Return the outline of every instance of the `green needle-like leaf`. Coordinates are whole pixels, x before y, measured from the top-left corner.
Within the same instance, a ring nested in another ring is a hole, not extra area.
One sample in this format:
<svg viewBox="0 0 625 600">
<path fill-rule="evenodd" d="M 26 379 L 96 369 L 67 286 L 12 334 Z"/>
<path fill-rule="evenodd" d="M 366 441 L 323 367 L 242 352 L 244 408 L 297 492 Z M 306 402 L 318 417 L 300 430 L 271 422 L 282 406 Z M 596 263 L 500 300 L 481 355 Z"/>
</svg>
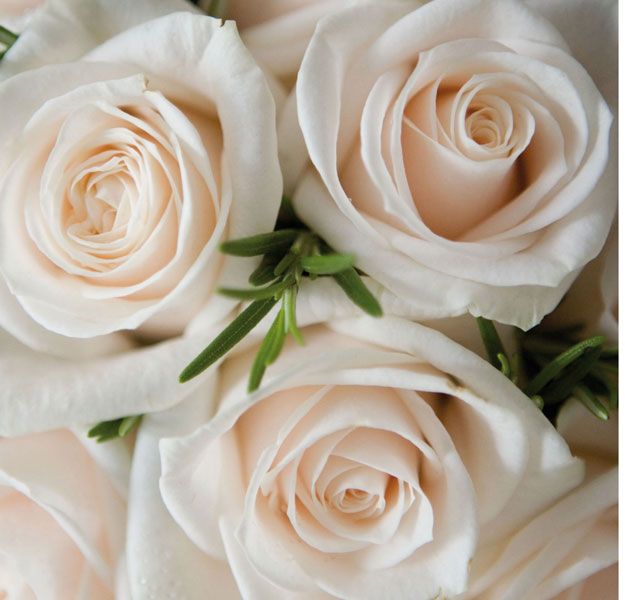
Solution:
<svg viewBox="0 0 625 600">
<path fill-rule="evenodd" d="M 483 317 L 477 317 L 476 319 L 480 334 L 486 350 L 488 358 L 490 363 L 509 377 L 511 372 L 510 365 L 506 352 L 496 329 L 492 321 Z"/>
<path fill-rule="evenodd" d="M 297 287 L 293 286 L 285 291 L 283 299 L 283 308 L 285 312 L 285 319 L 284 326 L 285 332 L 290 332 L 299 345 L 304 345 L 304 340 L 300 330 L 299 329 L 296 322 L 296 303 Z"/>
<path fill-rule="evenodd" d="M 511 366 L 509 361 L 506 355 L 500 352 L 497 355 L 498 362 L 501 364 L 499 369 L 507 378 L 511 378 L 512 374 Z"/>
<path fill-rule="evenodd" d="M 104 421 L 97 424 L 89 430 L 88 435 L 89 438 L 96 438 L 98 442 L 101 442 L 116 438 L 119 434 L 119 428 L 123 419 L 113 419 L 115 420 Z"/>
<path fill-rule="evenodd" d="M 265 285 L 274 281 L 277 278 L 274 274 L 274 269 L 276 265 L 276 260 L 274 256 L 270 255 L 265 255 L 260 264 L 252 273 L 248 278 L 248 282 L 252 285 L 256 287 Z"/>
<path fill-rule="evenodd" d="M 544 402 L 543 398 L 539 395 L 535 395 L 530 398 L 530 400 L 541 410 L 543 410 L 544 406 Z"/>
<path fill-rule="evenodd" d="M 280 254 L 287 251 L 301 232 L 301 230 L 293 229 L 285 229 L 277 231 L 229 241 L 223 243 L 220 248 L 223 253 L 235 256 L 246 257 L 262 255 L 267 253 Z"/>
<path fill-rule="evenodd" d="M 538 393 L 566 367 L 581 357 L 586 352 L 594 349 L 599 348 L 598 358 L 601 351 L 600 347 L 604 340 L 603 336 L 596 336 L 576 344 L 560 354 L 543 368 L 529 383 L 526 388 L 525 393 L 530 397 Z"/>
<path fill-rule="evenodd" d="M 276 360 L 283 346 L 286 335 L 284 328 L 284 322 L 285 318 L 283 308 L 278 313 L 272 325 L 262 343 L 256 356 L 249 376 L 248 385 L 248 392 L 253 392 L 259 387 L 265 372 L 266 368 Z"/>
<path fill-rule="evenodd" d="M 301 263 L 304 270 L 309 273 L 317 275 L 333 275 L 339 273 L 348 269 L 354 265 L 354 256 L 345 254 L 326 254 L 324 255 L 310 256 L 302 259 Z"/>
<path fill-rule="evenodd" d="M 106 442 L 113 439 L 126 437 L 140 422 L 143 415 L 135 415 L 101 422 L 90 429 L 88 433 L 88 437 L 95 438 L 98 443 Z"/>
<path fill-rule="evenodd" d="M 142 418 L 142 415 L 137 415 L 133 416 L 129 416 L 122 419 L 121 423 L 118 428 L 119 437 L 125 437 L 129 433 L 136 427 L 138 426 Z"/>
<path fill-rule="evenodd" d="M 349 269 L 333 275 L 334 279 L 352 301 L 364 311 L 371 316 L 378 317 L 382 316 L 383 312 L 379 303 L 366 286 L 354 268 L 350 267 Z"/>
<path fill-rule="evenodd" d="M 279 282 L 263 288 L 258 287 L 249 289 L 218 288 L 219 293 L 226 296 L 243 300 L 257 300 L 270 298 L 280 294 L 292 281 L 292 277 L 290 281 L 287 280 Z"/>
<path fill-rule="evenodd" d="M 18 34 L 15 33 L 4 27 L 0 25 L 0 43 L 8 46 L 12 45 L 18 38 Z"/>
<path fill-rule="evenodd" d="M 290 268 L 299 258 L 297 254 L 293 252 L 289 252 L 281 259 L 275 267 L 273 272 L 275 276 L 280 276 Z"/>
<path fill-rule="evenodd" d="M 511 357 L 509 361 L 510 365 L 510 373 L 509 378 L 516 386 L 518 383 L 520 367 L 520 354 L 514 353 Z"/>
<path fill-rule="evenodd" d="M 573 391 L 574 397 L 596 417 L 601 420 L 605 421 L 609 419 L 609 413 L 605 406 L 601 403 L 594 393 L 590 389 L 584 385 L 577 385 Z"/>
<path fill-rule="evenodd" d="M 583 382 L 584 378 L 590 373 L 595 366 L 600 356 L 601 348 L 595 347 L 585 353 L 571 364 L 546 386 L 542 389 L 541 394 L 545 400 L 545 404 L 556 404 L 565 400 L 572 394 L 575 387 Z"/>
<path fill-rule="evenodd" d="M 274 297 L 255 301 L 249 306 L 233 321 L 180 373 L 179 380 L 183 384 L 201 373 L 225 354 L 246 336 L 268 313 L 277 301 Z"/>
<path fill-rule="evenodd" d="M 602 360 L 599 360 L 597 364 L 590 371 L 588 380 L 584 382 L 598 394 L 607 393 L 608 399 L 608 408 L 615 411 L 618 407 L 618 374 L 615 375 L 605 371 Z"/>
</svg>

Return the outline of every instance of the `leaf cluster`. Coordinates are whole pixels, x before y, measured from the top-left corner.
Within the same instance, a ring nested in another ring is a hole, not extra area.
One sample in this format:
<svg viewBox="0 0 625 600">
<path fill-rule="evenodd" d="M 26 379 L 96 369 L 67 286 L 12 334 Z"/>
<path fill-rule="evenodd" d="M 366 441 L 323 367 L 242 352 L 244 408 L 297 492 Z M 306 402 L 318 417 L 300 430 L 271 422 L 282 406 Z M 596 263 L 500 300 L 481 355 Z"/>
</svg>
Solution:
<svg viewBox="0 0 625 600">
<path fill-rule="evenodd" d="M 609 419 L 610 413 L 618 407 L 618 349 L 606 344 L 604 337 L 596 336 L 581 340 L 577 339 L 580 327 L 546 331 L 536 328 L 520 335 L 521 354 L 509 358 L 492 321 L 478 316 L 477 323 L 490 363 L 518 385 L 520 362 L 528 382 L 522 388 L 524 392 L 550 419 L 554 420 L 562 404 L 571 397 L 575 398 L 597 418 L 603 420 Z"/>
<path fill-rule="evenodd" d="M 382 310 L 378 302 L 365 285 L 354 267 L 354 259 L 352 255 L 336 253 L 317 235 L 295 219 L 288 203 L 283 203 L 281 222 L 287 221 L 289 226 L 267 233 L 223 243 L 220 250 L 227 254 L 240 257 L 262 256 L 260 264 L 251 274 L 248 281 L 252 287 L 243 289 L 223 288 L 219 290 L 225 296 L 251 302 L 180 374 L 179 380 L 182 384 L 195 377 L 217 361 L 246 336 L 278 304 L 279 308 L 270 327 L 259 348 L 252 366 L 248 381 L 248 391 L 252 392 L 260 386 L 267 367 L 277 360 L 287 336 L 291 335 L 297 343 L 303 344 L 304 340 L 296 320 L 296 298 L 303 278 L 332 277 L 350 299 L 366 313 L 373 316 L 382 316 Z"/>
<path fill-rule="evenodd" d="M 529 380 L 525 390 L 528 395 L 539 397 L 544 405 L 545 413 L 549 416 L 555 416 L 563 402 L 572 396 L 581 403 L 596 417 L 602 420 L 609 420 L 610 412 L 618 409 L 618 349 L 608 344 L 603 336 L 594 336 L 577 342 L 575 330 L 569 328 L 549 331 L 531 330 L 520 340 Z"/>
</svg>

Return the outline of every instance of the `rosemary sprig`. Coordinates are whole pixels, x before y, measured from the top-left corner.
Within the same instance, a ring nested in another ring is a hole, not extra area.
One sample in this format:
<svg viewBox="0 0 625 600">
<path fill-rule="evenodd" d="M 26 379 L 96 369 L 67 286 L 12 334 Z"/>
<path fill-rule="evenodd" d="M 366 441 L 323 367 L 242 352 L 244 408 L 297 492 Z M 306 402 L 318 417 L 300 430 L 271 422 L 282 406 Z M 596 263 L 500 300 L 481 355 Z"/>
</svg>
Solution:
<svg viewBox="0 0 625 600">
<path fill-rule="evenodd" d="M 277 228 L 272 232 L 224 242 L 220 248 L 223 253 L 239 257 L 262 256 L 260 263 L 249 277 L 250 289 L 222 288 L 217 291 L 223 295 L 251 303 L 179 374 L 179 382 L 184 383 L 197 376 L 217 361 L 250 333 L 277 304 L 279 309 L 257 352 L 248 378 L 248 392 L 259 389 L 266 370 L 279 356 L 287 336 L 291 335 L 297 343 L 304 344 L 304 339 L 296 320 L 296 305 L 299 288 L 304 278 L 333 277 L 349 298 L 366 313 L 375 316 L 382 316 L 380 304 L 364 284 L 354 266 L 353 255 L 335 253 L 324 240 L 304 225 L 296 216 L 288 199 L 283 198 Z M 124 436 L 139 423 L 141 415 L 100 422 L 90 430 L 89 435 L 101 441 Z"/>
<path fill-rule="evenodd" d="M 365 285 L 354 267 L 354 256 L 336 253 L 317 235 L 296 219 L 288 200 L 283 200 L 278 228 L 273 232 L 225 242 L 221 247 L 222 252 L 236 256 L 262 256 L 259 266 L 253 271 L 248 280 L 252 287 L 247 289 L 222 288 L 218 291 L 224 295 L 242 300 L 252 300 L 251 304 L 222 331 L 180 374 L 179 379 L 182 384 L 198 375 L 217 361 L 246 336 L 268 313 L 276 304 L 280 307 L 256 355 L 248 380 L 248 391 L 252 392 L 259 387 L 267 367 L 278 359 L 286 337 L 290 334 L 298 344 L 304 344 L 304 339 L 296 321 L 296 304 L 299 288 L 304 278 L 333 277 L 349 298 L 365 312 L 373 316 L 382 316 L 382 310 L 378 302 Z"/>
</svg>

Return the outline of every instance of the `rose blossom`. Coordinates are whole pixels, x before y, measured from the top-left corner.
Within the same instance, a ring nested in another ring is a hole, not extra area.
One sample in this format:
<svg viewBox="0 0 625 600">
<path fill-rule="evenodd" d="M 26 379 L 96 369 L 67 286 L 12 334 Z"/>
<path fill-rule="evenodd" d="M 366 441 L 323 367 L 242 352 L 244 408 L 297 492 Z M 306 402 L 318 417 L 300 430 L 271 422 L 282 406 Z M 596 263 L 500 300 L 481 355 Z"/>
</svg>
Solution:
<svg viewBox="0 0 625 600">
<path fill-rule="evenodd" d="M 568 53 L 565 41 L 549 22 L 516 0 L 435 0 L 422 6 L 415 2 L 358 5 L 321 20 L 302 63 L 297 86 L 299 120 L 315 172 L 310 168 L 295 193 L 294 203 L 301 217 L 338 249 L 355 253 L 359 267 L 395 294 L 419 308 L 425 318 L 469 312 L 527 328 L 535 324 L 556 305 L 583 265 L 600 251 L 612 219 L 615 195 L 596 186 L 607 161 L 611 114 L 588 74 Z"/>
<path fill-rule="evenodd" d="M 65 429 L 13 439 L 0 439 L 0 596 L 9 598 L 32 599 L 88 598 L 95 600 L 114 598 L 116 572 L 124 537 L 125 511 L 125 494 L 130 460 L 125 447 L 118 442 L 96 448 L 95 443 L 86 440 L 85 432 L 74 434 Z"/>
<path fill-rule="evenodd" d="M 554 505 L 534 519 L 509 539 L 484 551 L 473 564 L 471 592 L 462 598 L 476 598 L 487 600 L 521 600 L 528 598 L 535 600 L 595 600 L 599 598 L 617 598 L 618 524 L 618 415 L 614 414 L 607 423 L 594 419 L 578 401 L 569 400 L 558 415 L 558 429 L 569 444 L 574 454 L 585 460 L 586 476 L 583 483 Z"/>
<path fill-rule="evenodd" d="M 27 31 L 10 50 L 0 72 L 24 71 L 0 83 L 2 158 L 0 162 L 0 190 L 3 200 L 0 216 L 0 268 L 10 291 L 3 291 L 1 324 L 29 345 L 59 354 L 70 345 L 54 343 L 60 336 L 84 339 L 142 326 L 142 332 L 160 337 L 181 331 L 190 318 L 210 297 L 218 281 L 243 286 L 252 264 L 246 260 L 224 261 L 217 248 L 220 240 L 263 232 L 272 229 L 282 188 L 276 146 L 274 103 L 264 78 L 239 38 L 234 24 L 191 13 L 163 14 L 188 5 L 177 2 L 135 2 L 131 4 L 90 0 L 77 6 L 69 0 L 63 13 L 64 2 L 52 3 L 37 13 Z M 39 67 L 37 56 L 47 57 L 47 48 L 56 63 Z M 222 315 L 232 303 L 215 302 Z"/>
<path fill-rule="evenodd" d="M 256 347 L 230 356 L 192 402 L 176 409 L 182 429 L 173 428 L 180 437 L 161 441 L 161 495 L 172 516 L 201 551 L 210 570 L 227 561 L 243 597 L 327 597 L 356 598 L 405 597 L 430 599 L 439 594 L 450 596 L 464 591 L 475 545 L 500 541 L 579 482 L 582 472 L 563 441 L 534 405 L 509 381 L 483 360 L 435 331 L 401 319 L 387 317 L 379 321 L 363 317 L 305 329 L 306 347 L 287 346 L 279 362 L 268 371 L 265 387 L 248 397 L 244 388 Z M 159 527 L 171 529 L 171 523 L 157 510 L 158 500 L 140 491 L 148 487 L 145 479 L 133 488 L 142 498 L 143 509 L 159 515 Z M 199 559 L 195 548 L 192 571 L 178 571 L 179 585 L 190 598 L 201 597 L 193 581 Z M 167 436 L 166 422 L 177 422 L 171 415 L 152 422 L 152 454 L 159 436 Z M 167 592 L 171 576 L 158 576 L 152 593 Z M 208 422 L 197 405 L 202 402 L 206 413 L 211 402 L 218 403 L 217 414 Z M 142 548 L 135 543 L 127 550 L 138 565 Z M 147 565 L 144 574 L 158 570 Z"/>
</svg>

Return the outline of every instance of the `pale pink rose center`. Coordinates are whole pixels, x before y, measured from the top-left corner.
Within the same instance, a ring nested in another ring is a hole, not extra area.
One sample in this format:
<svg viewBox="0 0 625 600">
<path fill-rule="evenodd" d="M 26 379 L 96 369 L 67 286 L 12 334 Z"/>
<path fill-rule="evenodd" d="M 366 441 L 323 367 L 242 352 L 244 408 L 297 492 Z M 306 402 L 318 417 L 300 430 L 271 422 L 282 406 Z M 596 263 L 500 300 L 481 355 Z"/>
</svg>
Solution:
<svg viewBox="0 0 625 600">
<path fill-rule="evenodd" d="M 415 65 L 404 64 L 379 75 L 365 98 L 360 120 L 359 134 L 339 164 L 340 180 L 347 195 L 358 211 L 410 234 L 422 235 L 422 223 L 435 234 L 451 240 L 478 241 L 512 229 L 545 203 L 551 190 L 560 185 L 563 178 L 580 161 L 583 136 L 579 137 L 564 108 L 557 103 L 578 96 L 561 77 L 557 81 L 563 90 L 554 89 L 556 76 L 552 68 L 521 56 L 502 44 L 483 40 L 460 40 L 442 44 L 420 54 Z M 546 90 L 559 98 L 547 97 Z"/>
<path fill-rule="evenodd" d="M 256 498 L 257 510 L 269 519 L 268 527 L 287 527 L 295 537 L 317 551 L 333 553 L 350 553 L 353 560 L 371 569 L 396 564 L 433 539 L 435 501 L 441 497 L 441 469 L 437 456 L 406 406 L 392 389 L 335 387 L 330 390 L 307 388 L 278 393 L 248 410 L 234 428 L 242 447 L 242 458 L 249 481 L 257 478 L 259 486 Z M 393 415 L 386 424 L 383 419 L 377 426 L 365 419 L 361 424 L 343 423 L 346 415 L 358 410 L 360 404 L 365 416 L 370 403 L 375 412 L 382 406 Z M 281 441 L 271 464 L 261 468 L 258 461 L 275 442 L 276 434 Z M 284 425 L 280 434 L 275 430 L 280 421 Z M 382 545 L 389 550 L 383 557 L 380 553 Z"/>
</svg>

